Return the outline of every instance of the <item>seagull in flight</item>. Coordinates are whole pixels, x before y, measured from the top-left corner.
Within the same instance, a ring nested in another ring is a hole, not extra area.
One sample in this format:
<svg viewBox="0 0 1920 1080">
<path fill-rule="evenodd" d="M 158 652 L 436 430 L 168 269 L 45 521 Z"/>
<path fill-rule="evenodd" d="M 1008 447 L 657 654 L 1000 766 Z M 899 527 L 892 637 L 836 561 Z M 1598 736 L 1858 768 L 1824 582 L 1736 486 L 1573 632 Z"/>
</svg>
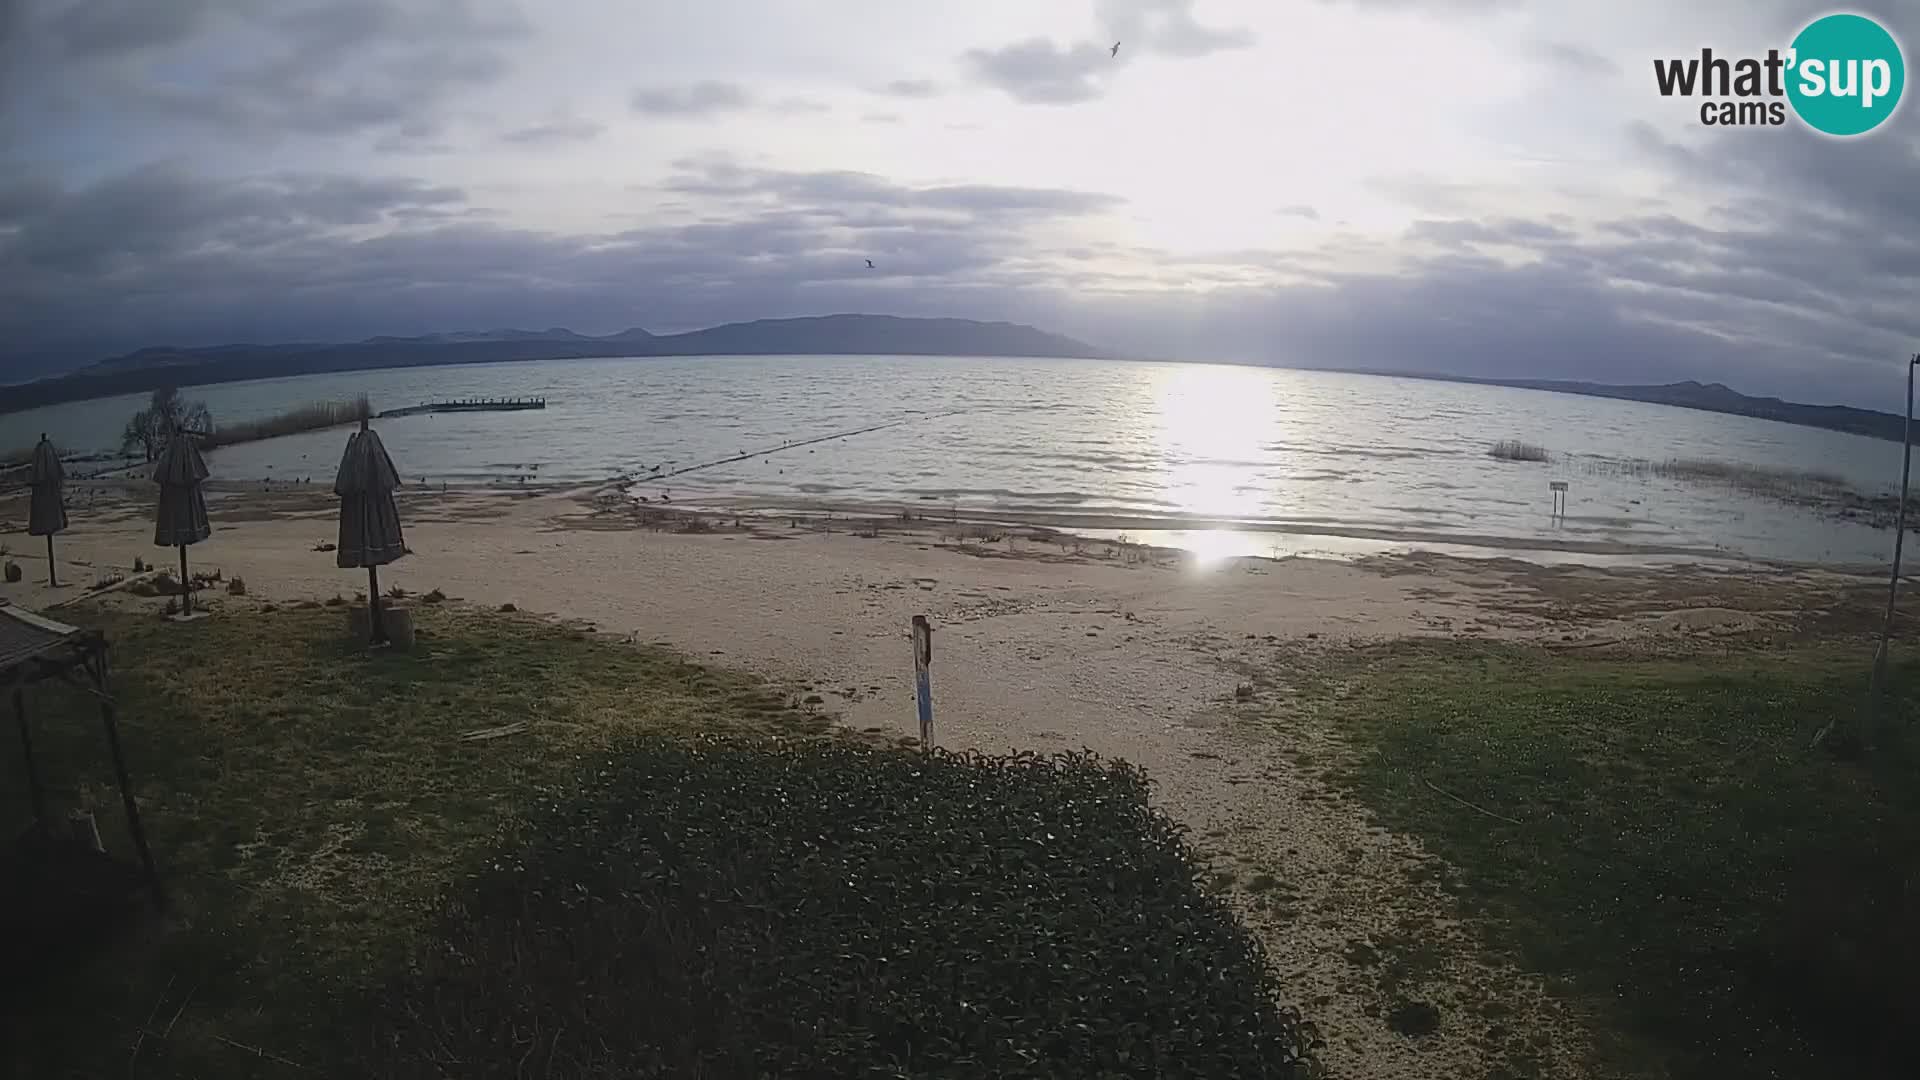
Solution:
<svg viewBox="0 0 1920 1080">
<path fill-rule="evenodd" d="M 875 268 L 872 259 L 866 259 L 865 261 L 866 267 L 870 269 Z"/>
<path fill-rule="evenodd" d="M 1110 58 L 1117 58 L 1117 53 L 1120 46 L 1121 42 L 1117 41 L 1110 47 Z"/>
</svg>

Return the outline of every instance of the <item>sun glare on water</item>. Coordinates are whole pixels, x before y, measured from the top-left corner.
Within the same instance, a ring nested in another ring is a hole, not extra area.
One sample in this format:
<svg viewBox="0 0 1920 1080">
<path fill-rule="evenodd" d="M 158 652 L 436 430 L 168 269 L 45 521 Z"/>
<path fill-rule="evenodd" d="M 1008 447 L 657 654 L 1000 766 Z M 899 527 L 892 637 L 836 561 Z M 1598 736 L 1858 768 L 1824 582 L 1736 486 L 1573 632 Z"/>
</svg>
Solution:
<svg viewBox="0 0 1920 1080">
<path fill-rule="evenodd" d="M 1157 388 L 1157 442 L 1163 468 L 1161 499 L 1176 512 L 1185 516 L 1235 518 L 1260 516 L 1268 505 L 1267 492 L 1256 483 L 1257 470 L 1269 460 L 1282 427 L 1277 381 L 1266 371 L 1250 368 L 1195 364 L 1168 371 Z"/>
</svg>

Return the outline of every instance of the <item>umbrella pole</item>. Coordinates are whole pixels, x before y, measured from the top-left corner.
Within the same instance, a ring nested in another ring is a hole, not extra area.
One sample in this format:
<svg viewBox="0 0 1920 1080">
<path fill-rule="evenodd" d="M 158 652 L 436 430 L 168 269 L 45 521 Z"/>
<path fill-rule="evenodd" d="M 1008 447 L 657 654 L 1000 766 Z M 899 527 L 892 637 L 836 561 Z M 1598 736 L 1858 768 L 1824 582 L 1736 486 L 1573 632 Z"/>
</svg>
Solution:
<svg viewBox="0 0 1920 1080">
<path fill-rule="evenodd" d="M 54 545 L 54 537 L 50 532 L 46 538 L 49 579 L 49 587 L 58 587 L 55 562 Z"/>
<path fill-rule="evenodd" d="M 377 566 L 369 565 L 367 569 L 369 574 L 369 614 L 371 642 L 377 644 L 387 639 L 381 610 L 380 593 L 377 575 Z"/>
<path fill-rule="evenodd" d="M 191 614 L 192 610 L 192 603 L 190 582 L 188 576 L 187 550 L 186 545 L 179 545 L 180 569 L 180 584 L 182 600 L 182 615 Z"/>
</svg>

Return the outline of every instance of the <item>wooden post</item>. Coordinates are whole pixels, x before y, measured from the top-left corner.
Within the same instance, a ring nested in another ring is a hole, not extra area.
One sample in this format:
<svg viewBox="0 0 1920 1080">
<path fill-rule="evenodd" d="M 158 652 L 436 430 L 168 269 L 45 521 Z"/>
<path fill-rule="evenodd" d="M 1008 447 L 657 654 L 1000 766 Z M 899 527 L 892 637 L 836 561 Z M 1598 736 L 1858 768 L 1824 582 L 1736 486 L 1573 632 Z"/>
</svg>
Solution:
<svg viewBox="0 0 1920 1080">
<path fill-rule="evenodd" d="M 180 583 L 182 602 L 181 615 L 189 615 L 192 611 L 192 602 L 190 582 L 188 576 L 187 547 L 183 543 L 179 546 L 180 572 Z"/>
<path fill-rule="evenodd" d="M 1903 428 L 1903 460 L 1900 493 L 1895 525 L 1896 529 L 1887 603 L 1879 642 L 1871 671 L 1867 714 L 1860 731 L 1863 744 L 1871 744 L 1880 724 L 1881 698 L 1886 679 L 1891 631 L 1895 612 L 1902 557 L 1911 467 L 1915 368 L 1920 365 L 1920 353 L 1911 357 L 1907 373 L 1907 401 L 1905 422 Z"/>
<path fill-rule="evenodd" d="M 49 533 L 46 538 L 49 579 L 49 587 L 58 587 L 55 559 L 54 542 L 53 534 Z"/>
<path fill-rule="evenodd" d="M 102 719 L 131 837 L 148 881 L 156 909 L 164 910 L 168 904 L 147 839 L 131 784 L 118 734 L 114 703 L 111 693 L 110 658 L 104 643 L 97 643 L 92 657 L 83 666 L 99 695 Z"/>
<path fill-rule="evenodd" d="M 34 757 L 30 729 L 24 706 L 24 697 L 22 689 L 16 686 L 12 695 L 13 708 L 18 725 L 22 746 L 24 766 L 37 829 L 43 842 L 49 839 L 44 790 L 40 781 Z"/>
<path fill-rule="evenodd" d="M 930 686 L 931 638 L 932 629 L 925 615 L 915 615 L 912 619 L 912 635 L 914 647 L 917 713 L 920 727 L 920 745 L 923 752 L 931 750 L 933 738 L 933 717 Z"/>
</svg>

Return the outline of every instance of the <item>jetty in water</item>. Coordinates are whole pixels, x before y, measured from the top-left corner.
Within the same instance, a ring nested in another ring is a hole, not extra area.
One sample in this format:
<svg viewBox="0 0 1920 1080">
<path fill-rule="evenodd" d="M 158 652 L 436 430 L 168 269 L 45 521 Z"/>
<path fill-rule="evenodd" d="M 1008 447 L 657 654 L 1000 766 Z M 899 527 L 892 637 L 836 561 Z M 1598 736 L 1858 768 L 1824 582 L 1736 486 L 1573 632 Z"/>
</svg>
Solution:
<svg viewBox="0 0 1920 1080">
<path fill-rule="evenodd" d="M 378 419 L 444 412 L 519 411 L 545 409 L 544 397 L 529 398 L 471 399 L 442 402 L 422 403 L 417 405 L 383 410 L 376 415 Z"/>
</svg>

